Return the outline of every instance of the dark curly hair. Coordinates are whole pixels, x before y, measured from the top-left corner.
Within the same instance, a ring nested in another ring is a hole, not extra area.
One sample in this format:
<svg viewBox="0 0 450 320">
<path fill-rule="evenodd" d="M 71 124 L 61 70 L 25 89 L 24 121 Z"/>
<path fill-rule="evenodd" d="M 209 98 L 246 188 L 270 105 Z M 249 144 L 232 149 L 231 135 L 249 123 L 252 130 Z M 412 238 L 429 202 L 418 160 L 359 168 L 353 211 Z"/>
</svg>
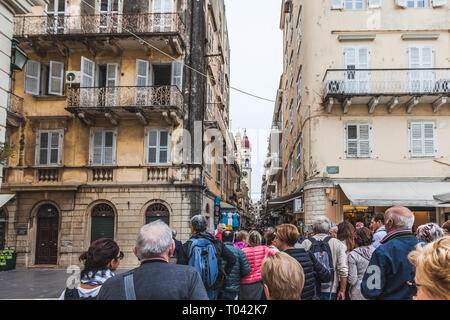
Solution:
<svg viewBox="0 0 450 320">
<path fill-rule="evenodd" d="M 372 232 L 366 227 L 364 227 L 357 230 L 356 229 L 355 237 L 355 241 L 357 245 L 357 246 L 361 247 L 362 246 L 367 246 L 372 244 L 373 240 L 373 236 Z"/>
<path fill-rule="evenodd" d="M 90 246 L 88 250 L 80 255 L 79 261 L 84 263 L 84 268 L 81 272 L 81 278 L 88 276 L 91 271 L 94 274 L 101 270 L 106 270 L 108 265 L 113 259 L 117 261 L 120 252 L 120 248 L 114 240 L 107 238 L 102 238 L 93 242 Z"/>
</svg>

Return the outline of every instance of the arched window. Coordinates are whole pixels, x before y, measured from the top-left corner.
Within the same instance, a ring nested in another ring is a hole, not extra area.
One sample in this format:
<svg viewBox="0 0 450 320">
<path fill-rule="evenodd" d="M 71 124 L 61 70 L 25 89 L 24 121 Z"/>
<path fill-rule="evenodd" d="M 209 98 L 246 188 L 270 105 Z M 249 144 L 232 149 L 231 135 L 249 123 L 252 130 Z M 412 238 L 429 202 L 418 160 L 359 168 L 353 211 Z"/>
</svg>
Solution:
<svg viewBox="0 0 450 320">
<path fill-rule="evenodd" d="M 150 223 L 157 220 L 161 220 L 167 224 L 168 225 L 169 225 L 170 219 L 170 214 L 168 209 L 165 205 L 158 203 L 154 203 L 147 208 L 146 213 L 146 224 Z"/>
<path fill-rule="evenodd" d="M 92 208 L 91 215 L 92 220 L 91 223 L 91 243 L 96 240 L 103 238 L 107 238 L 114 239 L 114 211 L 112 207 L 106 204 L 102 203 L 98 204 Z"/>
</svg>

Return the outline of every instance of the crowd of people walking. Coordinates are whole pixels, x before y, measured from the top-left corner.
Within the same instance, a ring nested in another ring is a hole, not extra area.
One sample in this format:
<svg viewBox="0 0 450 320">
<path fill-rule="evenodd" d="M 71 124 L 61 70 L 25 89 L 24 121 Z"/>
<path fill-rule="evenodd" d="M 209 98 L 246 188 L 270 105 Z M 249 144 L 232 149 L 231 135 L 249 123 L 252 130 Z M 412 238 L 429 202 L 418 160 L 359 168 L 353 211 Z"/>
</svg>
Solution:
<svg viewBox="0 0 450 320">
<path fill-rule="evenodd" d="M 140 267 L 118 275 L 114 274 L 124 256 L 116 242 L 110 239 L 100 239 L 92 243 L 88 250 L 79 257 L 84 266 L 78 287 L 65 289 L 59 299 L 72 300 L 86 300 L 90 299 L 107 300 L 248 300 L 345 300 L 388 299 L 403 300 L 418 299 L 433 300 L 450 300 L 450 220 L 441 227 L 434 223 L 422 224 L 413 234 L 414 214 L 406 207 L 391 207 L 383 214 L 375 214 L 369 226 L 359 223 L 342 222 L 334 228 L 327 217 L 317 219 L 312 226 L 313 234 L 305 239 L 294 224 L 285 224 L 267 228 L 263 234 L 256 230 L 233 232 L 220 224 L 215 235 L 207 231 L 207 219 L 200 214 L 190 218 L 191 236 L 184 244 L 176 239 L 176 233 L 160 220 L 144 225 L 138 232 L 133 252 L 140 263 Z M 177 263 L 169 263 L 170 258 L 176 258 Z"/>
</svg>

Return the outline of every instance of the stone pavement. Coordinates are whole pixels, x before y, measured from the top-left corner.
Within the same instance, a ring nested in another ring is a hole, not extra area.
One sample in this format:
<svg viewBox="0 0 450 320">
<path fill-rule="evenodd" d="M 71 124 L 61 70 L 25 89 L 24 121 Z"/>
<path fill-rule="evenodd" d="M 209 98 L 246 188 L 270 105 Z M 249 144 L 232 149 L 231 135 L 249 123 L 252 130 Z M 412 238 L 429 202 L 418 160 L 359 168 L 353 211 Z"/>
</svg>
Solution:
<svg viewBox="0 0 450 320">
<path fill-rule="evenodd" d="M 16 270 L 0 272 L 0 299 L 58 299 L 65 288 L 67 279 L 72 273 L 66 273 L 66 270 L 56 269 L 29 269 L 27 270 Z M 118 269 L 115 273 L 119 274 L 124 272 L 128 269 Z"/>
</svg>

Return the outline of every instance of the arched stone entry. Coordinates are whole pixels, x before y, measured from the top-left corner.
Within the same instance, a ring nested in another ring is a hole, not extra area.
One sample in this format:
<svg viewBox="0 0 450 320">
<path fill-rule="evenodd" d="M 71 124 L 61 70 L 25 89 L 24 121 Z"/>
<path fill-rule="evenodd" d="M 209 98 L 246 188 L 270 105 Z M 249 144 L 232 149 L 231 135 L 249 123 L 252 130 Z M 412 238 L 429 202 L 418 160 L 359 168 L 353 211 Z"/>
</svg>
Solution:
<svg viewBox="0 0 450 320">
<path fill-rule="evenodd" d="M 94 206 L 91 211 L 91 243 L 96 240 L 103 238 L 107 238 L 114 239 L 114 211 L 112 207 L 105 203 L 101 203 Z"/>
<path fill-rule="evenodd" d="M 170 214 L 168 208 L 164 205 L 160 203 L 156 203 L 152 204 L 147 208 L 145 216 L 146 216 L 146 224 L 150 223 L 157 220 L 161 220 L 170 226 Z"/>
<path fill-rule="evenodd" d="M 56 207 L 50 204 L 45 204 L 38 208 L 37 217 L 37 229 L 36 252 L 36 257 L 35 261 L 36 265 L 43 264 L 57 265 L 58 247 L 59 212 Z"/>
</svg>

